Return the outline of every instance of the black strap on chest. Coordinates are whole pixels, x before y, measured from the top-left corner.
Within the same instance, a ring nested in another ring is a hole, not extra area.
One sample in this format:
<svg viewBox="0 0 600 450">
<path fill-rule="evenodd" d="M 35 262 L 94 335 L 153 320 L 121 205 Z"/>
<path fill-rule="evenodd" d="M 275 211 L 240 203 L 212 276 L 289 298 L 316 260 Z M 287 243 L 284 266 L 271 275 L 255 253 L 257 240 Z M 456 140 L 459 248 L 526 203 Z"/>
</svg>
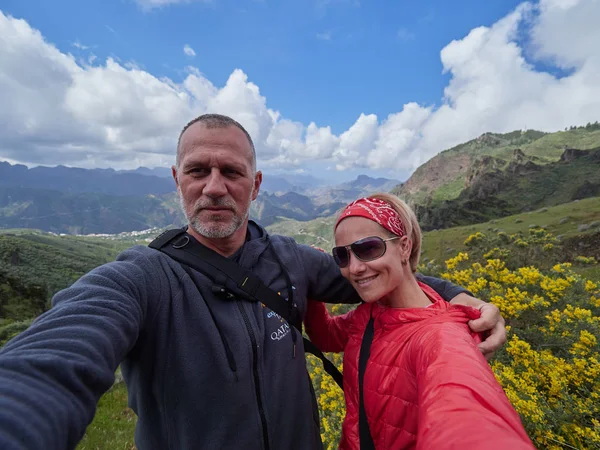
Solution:
<svg viewBox="0 0 600 450">
<path fill-rule="evenodd" d="M 212 289 L 216 294 L 231 294 L 249 301 L 261 303 L 276 313 L 297 329 L 302 335 L 302 321 L 295 303 L 290 304 L 273 290 L 267 286 L 255 275 L 242 267 L 234 261 L 225 257 L 205 246 L 188 234 L 187 235 L 185 228 L 167 230 L 150 243 L 149 246 L 166 254 L 181 264 L 188 266 L 202 273 L 214 282 Z M 343 389 L 343 379 L 342 375 L 333 363 L 310 341 L 303 337 L 304 348 L 306 352 L 313 354 L 323 362 L 324 370 L 333 377 L 337 384 Z"/>
<path fill-rule="evenodd" d="M 364 403 L 364 377 L 369 357 L 374 334 L 374 319 L 371 317 L 364 332 L 360 349 L 359 358 L 359 430 L 360 450 L 375 450 L 375 447 L 367 419 Z"/>
</svg>

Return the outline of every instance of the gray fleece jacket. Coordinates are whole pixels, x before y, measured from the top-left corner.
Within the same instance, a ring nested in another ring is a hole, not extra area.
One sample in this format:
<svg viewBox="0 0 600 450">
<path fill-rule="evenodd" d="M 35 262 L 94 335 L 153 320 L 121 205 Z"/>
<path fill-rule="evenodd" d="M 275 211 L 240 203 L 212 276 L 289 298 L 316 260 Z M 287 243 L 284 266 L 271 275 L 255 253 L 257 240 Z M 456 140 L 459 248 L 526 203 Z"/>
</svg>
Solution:
<svg viewBox="0 0 600 450">
<path fill-rule="evenodd" d="M 290 325 L 260 303 L 216 296 L 212 289 L 213 283 L 201 273 L 184 267 L 160 252 L 143 246 L 135 246 L 121 254 L 115 261 L 96 268 L 54 297 L 52 308 L 34 321 L 30 328 L 9 342 L 0 352 L 0 448 L 4 450 L 29 449 L 74 449 L 93 418 L 98 400 L 113 384 L 115 371 L 120 363 L 129 393 L 129 404 L 138 416 L 135 438 L 137 449 L 262 449 L 309 450 L 322 448 L 318 412 L 300 337 L 294 357 Z M 331 303 L 357 303 L 359 299 L 330 256 L 283 236 L 267 236 L 265 230 L 251 221 L 247 242 L 234 257 L 243 267 L 252 270 L 266 284 L 288 299 L 284 270 L 292 281 L 294 299 L 303 318 L 308 298 Z M 425 278 L 447 300 L 463 290 L 444 281 Z"/>
</svg>

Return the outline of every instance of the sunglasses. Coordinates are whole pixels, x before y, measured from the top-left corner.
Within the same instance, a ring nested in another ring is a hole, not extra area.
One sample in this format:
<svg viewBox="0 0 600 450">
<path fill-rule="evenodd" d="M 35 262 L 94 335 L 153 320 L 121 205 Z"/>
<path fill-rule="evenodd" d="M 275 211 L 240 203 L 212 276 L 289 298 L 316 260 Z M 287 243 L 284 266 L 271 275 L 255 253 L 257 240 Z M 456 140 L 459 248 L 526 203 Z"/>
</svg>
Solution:
<svg viewBox="0 0 600 450">
<path fill-rule="evenodd" d="M 347 246 L 339 246 L 332 249 L 332 254 L 336 263 L 337 263 L 340 268 L 344 268 L 348 266 L 350 259 L 350 251 L 361 261 L 365 262 L 374 260 L 383 256 L 386 251 L 386 242 L 401 238 L 397 236 L 385 239 L 375 236 L 371 236 L 359 240 Z"/>
</svg>

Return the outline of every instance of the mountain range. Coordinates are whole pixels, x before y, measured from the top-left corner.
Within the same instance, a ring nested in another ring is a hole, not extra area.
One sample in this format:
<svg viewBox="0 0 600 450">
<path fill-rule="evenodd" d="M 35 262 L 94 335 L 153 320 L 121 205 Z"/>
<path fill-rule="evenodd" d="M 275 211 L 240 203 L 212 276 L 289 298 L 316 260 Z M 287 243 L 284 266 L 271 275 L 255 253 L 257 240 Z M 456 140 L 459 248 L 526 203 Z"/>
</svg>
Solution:
<svg viewBox="0 0 600 450">
<path fill-rule="evenodd" d="M 32 228 L 59 233 L 80 234 L 112 234 L 158 227 L 179 226 L 184 223 L 170 169 L 162 168 L 139 168 L 131 171 L 119 171 L 112 169 L 86 169 L 61 166 L 28 168 L 23 165 L 12 165 L 6 162 L 0 162 L 0 228 Z M 376 190 L 388 190 L 397 184 L 397 180 L 360 176 L 354 181 L 334 186 L 326 186 L 325 181 L 306 175 L 281 176 L 264 174 L 260 194 L 252 205 L 250 215 L 266 226 L 285 218 L 290 218 L 303 221 L 333 214 L 346 203 L 360 195 Z"/>
<path fill-rule="evenodd" d="M 23 165 L 12 165 L 6 162 L 0 162 L 0 187 L 9 188 L 20 187 L 32 189 L 57 191 L 67 194 L 91 193 L 118 196 L 141 196 L 150 194 L 157 195 L 166 194 L 174 190 L 174 184 L 171 177 L 157 176 L 143 171 L 126 171 L 120 172 L 113 169 L 86 169 L 61 166 L 51 167 L 41 166 L 30 168 Z"/>
<path fill-rule="evenodd" d="M 403 184 L 397 180 L 361 175 L 353 181 L 335 185 L 305 174 L 264 174 L 260 194 L 251 207 L 250 216 L 266 226 L 288 219 L 304 222 L 332 216 L 346 203 L 374 191 L 390 191 L 407 201 L 414 208 L 424 231 L 484 222 L 489 220 L 600 195 L 600 124 L 596 123 L 552 133 L 530 130 L 519 130 L 505 134 L 485 133 L 477 138 L 440 153 L 418 168 Z M 30 168 L 0 162 L 0 228 L 36 228 L 47 231 L 76 234 L 115 233 L 184 224 L 170 171 L 166 168 L 139 168 L 135 170 L 91 169 L 71 168 L 62 166 Z"/>
</svg>

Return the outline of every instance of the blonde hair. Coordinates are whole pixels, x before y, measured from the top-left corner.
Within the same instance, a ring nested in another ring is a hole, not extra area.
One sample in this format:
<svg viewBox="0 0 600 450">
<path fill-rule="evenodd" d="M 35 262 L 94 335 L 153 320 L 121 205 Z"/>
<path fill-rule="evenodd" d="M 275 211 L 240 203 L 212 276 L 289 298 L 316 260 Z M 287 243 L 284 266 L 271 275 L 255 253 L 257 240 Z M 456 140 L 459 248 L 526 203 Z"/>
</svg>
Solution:
<svg viewBox="0 0 600 450">
<path fill-rule="evenodd" d="M 406 233 L 412 244 L 409 260 L 410 266 L 413 272 L 417 272 L 417 267 L 419 263 L 422 238 L 422 232 L 415 213 L 403 200 L 389 193 L 376 193 L 368 196 L 368 197 L 378 199 L 386 202 L 391 205 L 393 209 L 397 212 L 404 226 Z"/>
</svg>

